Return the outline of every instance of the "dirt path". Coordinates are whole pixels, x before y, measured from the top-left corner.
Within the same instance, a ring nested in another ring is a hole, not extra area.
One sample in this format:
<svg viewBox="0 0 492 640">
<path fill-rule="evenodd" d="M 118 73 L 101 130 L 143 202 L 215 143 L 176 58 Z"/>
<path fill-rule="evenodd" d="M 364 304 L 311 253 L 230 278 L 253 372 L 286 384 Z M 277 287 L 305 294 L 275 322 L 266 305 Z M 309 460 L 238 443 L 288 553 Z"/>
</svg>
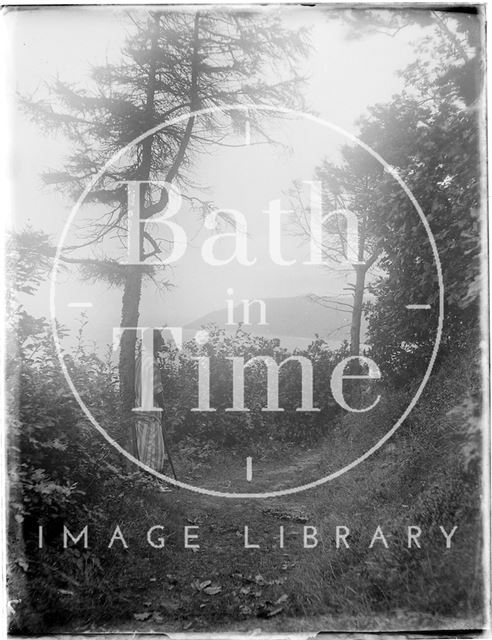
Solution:
<svg viewBox="0 0 492 640">
<path fill-rule="evenodd" d="M 301 612 L 291 593 L 293 584 L 298 585 L 309 549 L 303 549 L 304 526 L 315 526 L 316 516 L 315 505 L 332 490 L 324 487 L 319 490 L 270 499 L 225 499 L 174 488 L 168 492 L 157 494 L 162 513 L 170 506 L 182 516 L 167 537 L 168 555 L 138 584 L 133 585 L 130 619 L 117 625 L 120 630 L 179 631 L 196 630 L 209 631 L 225 625 L 246 624 L 251 630 L 283 624 L 278 620 Z M 319 468 L 327 452 L 320 446 L 297 455 L 285 456 L 280 460 L 255 460 L 252 482 L 247 482 L 244 463 L 235 459 L 223 460 L 210 468 L 202 468 L 185 479 L 206 488 L 224 491 L 245 492 L 281 489 L 293 484 L 297 479 L 319 477 Z M 189 533 L 198 537 L 190 540 L 191 544 L 199 544 L 199 548 L 184 548 L 184 527 L 190 527 Z M 100 631 L 101 627 L 89 626 L 80 630 Z"/>
<path fill-rule="evenodd" d="M 313 491 L 309 497 L 301 493 L 284 498 L 266 499 L 227 499 L 193 494 L 187 491 L 173 491 L 176 502 L 187 515 L 187 523 L 199 537 L 200 549 L 177 549 L 176 558 L 180 567 L 166 577 L 170 580 L 165 598 L 160 597 L 159 603 L 169 614 L 187 612 L 180 629 L 211 629 L 220 620 L 230 623 L 231 619 L 263 621 L 286 614 L 290 607 L 288 582 L 291 573 L 302 564 L 303 549 L 302 544 L 303 527 L 310 519 L 309 506 L 317 499 Z M 313 474 L 322 457 L 322 451 L 311 451 L 304 454 L 295 461 L 290 460 L 283 464 L 263 461 L 254 466 L 254 492 L 285 487 L 291 480 L 293 474 Z M 200 481 L 200 486 L 225 491 L 246 492 L 251 491 L 252 484 L 245 479 L 245 469 L 232 460 L 229 465 L 213 469 Z M 168 495 L 164 494 L 163 500 L 169 500 Z"/>
<path fill-rule="evenodd" d="M 164 513 L 171 507 L 182 516 L 166 538 L 167 552 L 131 590 L 133 596 L 128 619 L 105 627 L 87 626 L 79 630 L 91 632 L 109 630 L 148 632 L 248 632 L 393 629 L 418 628 L 424 626 L 430 629 L 443 627 L 442 619 L 413 612 L 396 611 L 382 617 L 371 613 L 348 615 L 329 605 L 330 595 L 323 592 L 323 577 L 319 570 L 331 551 L 323 533 L 337 523 L 355 522 L 365 524 L 374 517 L 375 507 L 372 496 L 368 496 L 365 475 L 369 471 L 374 479 L 379 469 L 388 466 L 375 459 L 370 469 L 358 467 L 341 481 L 334 481 L 313 489 L 286 496 L 266 499 L 228 499 L 199 494 L 181 489 L 159 494 L 158 501 Z M 209 469 L 200 469 L 186 479 L 203 487 L 240 492 L 280 489 L 310 480 L 321 477 L 330 446 L 326 445 L 277 460 L 259 460 L 254 464 L 252 482 L 247 482 L 244 461 L 233 459 L 219 461 Z M 317 530 L 317 547 L 305 548 L 305 527 Z M 197 537 L 188 540 L 198 548 L 184 548 L 184 528 Z M 312 615 L 316 611 L 323 615 Z"/>
</svg>

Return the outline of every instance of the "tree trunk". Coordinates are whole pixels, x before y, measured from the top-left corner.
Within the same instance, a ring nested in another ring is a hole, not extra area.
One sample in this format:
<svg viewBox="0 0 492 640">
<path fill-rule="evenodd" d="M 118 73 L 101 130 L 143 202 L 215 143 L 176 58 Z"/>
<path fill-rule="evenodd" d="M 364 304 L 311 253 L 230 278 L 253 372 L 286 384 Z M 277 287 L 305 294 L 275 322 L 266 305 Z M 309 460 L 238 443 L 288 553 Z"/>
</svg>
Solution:
<svg viewBox="0 0 492 640">
<path fill-rule="evenodd" d="M 120 391 L 121 416 L 126 448 L 133 456 L 137 457 L 136 434 L 133 409 L 135 405 L 135 359 L 136 331 L 124 331 L 121 335 L 119 365 Z M 122 304 L 121 328 L 138 326 L 139 311 L 142 283 L 142 274 L 139 266 L 129 267 L 124 289 Z"/>
<path fill-rule="evenodd" d="M 138 457 L 136 430 L 133 408 L 135 407 L 135 363 L 136 329 L 122 332 L 120 347 L 119 369 L 121 418 L 127 449 L 134 457 Z M 139 308 L 142 290 L 142 268 L 136 265 L 127 267 L 127 273 L 122 300 L 121 328 L 138 326 Z M 156 61 L 159 27 L 159 17 L 154 15 L 154 21 L 150 46 L 150 61 L 146 93 L 146 103 L 145 108 L 147 125 L 150 129 L 153 125 L 156 81 Z M 153 136 L 149 136 L 142 142 L 142 153 L 138 176 L 139 180 L 146 181 L 150 180 Z M 140 204 L 139 211 L 144 212 L 147 185 L 141 183 L 139 193 Z M 143 260 L 144 249 L 143 244 L 143 234 L 140 234 L 140 260 Z"/>
<path fill-rule="evenodd" d="M 350 356 L 355 356 L 360 355 L 360 339 L 363 304 L 363 300 L 365 284 L 366 266 L 364 265 L 355 265 L 356 277 L 354 292 L 354 298 L 351 322 Z"/>
<path fill-rule="evenodd" d="M 361 326 L 363 307 L 363 300 L 365 285 L 366 265 L 355 265 L 356 275 L 351 323 L 350 356 L 360 356 L 360 342 Z M 353 408 L 360 408 L 362 396 L 361 380 L 349 380 L 349 391 L 350 403 Z M 355 360 L 350 363 L 349 371 L 351 375 L 361 375 L 362 372 L 359 360 Z"/>
<path fill-rule="evenodd" d="M 134 457 L 138 455 L 135 423 L 133 409 L 135 405 L 135 361 L 136 331 L 125 331 L 122 336 L 120 347 L 119 369 L 121 420 L 124 431 L 127 449 Z M 138 327 L 139 309 L 142 290 L 142 266 L 128 266 L 122 302 L 121 327 Z M 159 15 L 152 15 L 154 22 L 150 47 L 151 52 L 147 86 L 145 111 L 149 130 L 155 123 L 156 59 L 158 53 Z M 192 110 L 199 108 L 197 91 L 199 60 L 198 52 L 199 42 L 198 34 L 200 13 L 196 11 L 193 29 L 193 47 L 190 83 L 190 102 Z M 190 141 L 195 118 L 191 117 L 188 121 L 177 155 L 166 177 L 166 182 L 172 182 L 177 175 Z M 143 142 L 138 178 L 142 182 L 150 181 L 152 164 L 152 147 L 154 136 L 149 136 Z M 146 205 L 147 184 L 140 184 L 140 209 L 142 220 L 151 217 L 153 210 L 152 205 Z M 140 260 L 144 260 L 143 234 L 140 234 Z"/>
</svg>

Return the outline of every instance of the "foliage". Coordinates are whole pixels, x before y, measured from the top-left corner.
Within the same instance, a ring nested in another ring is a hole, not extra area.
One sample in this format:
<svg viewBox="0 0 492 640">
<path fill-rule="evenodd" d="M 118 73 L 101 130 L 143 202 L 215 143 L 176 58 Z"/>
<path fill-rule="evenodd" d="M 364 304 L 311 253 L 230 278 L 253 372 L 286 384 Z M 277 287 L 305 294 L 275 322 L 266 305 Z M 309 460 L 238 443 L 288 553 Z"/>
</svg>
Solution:
<svg viewBox="0 0 492 640">
<path fill-rule="evenodd" d="M 412 192 L 423 211 L 435 241 L 442 268 L 445 303 L 441 356 L 465 343 L 470 332 L 476 332 L 480 306 L 481 214 L 482 181 L 480 168 L 481 154 L 479 135 L 480 106 L 479 95 L 465 95 L 461 80 L 464 61 L 461 53 L 443 37 L 430 40 L 434 48 L 404 71 L 407 89 L 387 104 L 374 106 L 360 124 L 360 138 L 383 157 Z M 369 335 L 376 361 L 386 362 L 395 383 L 411 375 L 420 375 L 433 347 L 436 334 L 439 289 L 436 263 L 426 231 L 409 198 L 389 175 L 378 194 L 379 215 L 373 220 L 372 233 L 377 237 L 382 256 L 379 265 L 384 274 L 373 284 L 374 303 L 369 310 Z M 461 37 L 466 39 L 467 60 L 478 62 L 478 21 L 464 21 Z M 431 311 L 417 312 L 406 309 L 406 304 L 431 304 Z M 433 64 L 439 58 L 439 66 Z"/>
<path fill-rule="evenodd" d="M 164 421 L 171 430 L 173 440 L 179 442 L 187 438 L 205 444 L 212 442 L 217 449 L 244 448 L 256 454 L 264 450 L 266 442 L 273 447 L 282 442 L 288 442 L 306 446 L 318 440 L 323 433 L 323 424 L 338 413 L 339 408 L 331 395 L 329 381 L 333 368 L 347 353 L 346 346 L 335 352 L 319 337 L 305 350 L 296 349 L 293 355 L 280 345 L 278 340 L 255 336 L 240 330 L 233 334 L 228 334 L 223 330 L 212 325 L 206 327 L 209 337 L 207 344 L 200 346 L 191 340 L 180 353 L 168 346 L 161 358 L 161 370 L 165 391 Z M 258 356 L 270 356 L 278 364 L 292 355 L 305 356 L 313 363 L 313 373 L 315 406 L 321 409 L 319 413 L 301 413 L 295 412 L 301 403 L 300 365 L 293 362 L 282 365 L 279 375 L 279 406 L 285 410 L 279 413 L 261 411 L 267 404 L 267 373 L 265 363 L 257 362 L 245 370 L 245 406 L 250 410 L 243 413 L 227 412 L 223 410 L 232 406 L 232 356 L 243 357 L 245 363 Z M 213 412 L 193 412 L 189 410 L 198 405 L 198 369 L 195 357 L 208 356 L 210 364 L 210 406 L 217 410 Z"/>
<path fill-rule="evenodd" d="M 288 105 L 299 104 L 296 89 L 300 81 L 294 71 L 296 60 L 306 51 L 305 32 L 284 28 L 279 13 L 247 11 L 234 12 L 202 9 L 183 11 L 170 8 L 163 11 L 132 11 L 129 16 L 135 28 L 128 39 L 121 60 L 93 69 L 89 88 L 55 80 L 46 99 L 23 98 L 22 104 L 35 121 L 49 131 L 62 132 L 71 144 L 72 152 L 62 171 L 48 172 L 45 180 L 75 201 L 85 194 L 84 202 L 92 213 L 79 224 L 79 237 L 75 245 L 64 247 L 58 258 L 64 263 L 77 264 L 84 279 L 106 281 L 109 286 L 123 286 L 121 327 L 133 327 L 137 325 L 143 281 L 149 277 L 160 288 L 168 287 L 167 273 L 162 267 L 162 254 L 167 253 L 170 244 L 160 225 L 152 225 L 152 217 L 168 205 L 170 198 L 169 184 L 178 182 L 188 188 L 193 184 L 188 169 L 196 155 L 223 143 L 225 137 L 245 122 L 245 111 L 222 109 L 231 105 L 252 106 L 262 103 Z M 126 434 L 126 448 L 136 455 L 132 408 L 134 404 L 136 336 L 126 331 L 121 338 L 119 359 L 120 415 Z M 135 198 L 139 205 L 138 264 L 129 264 L 124 254 L 129 247 L 130 210 L 131 206 L 128 182 L 138 183 Z M 250 127 L 265 140 L 270 139 L 262 130 L 263 113 L 251 108 Z M 210 204 L 188 192 L 185 196 L 191 207 L 201 204 L 201 213 L 208 212 Z M 191 114 L 203 109 L 211 111 L 199 117 Z"/>
<path fill-rule="evenodd" d="M 120 502 L 123 496 L 134 512 L 151 500 L 156 490 L 155 482 L 142 474 L 127 471 L 116 451 L 104 442 L 83 416 L 66 382 L 59 363 L 49 325 L 44 318 L 33 318 L 16 301 L 13 290 L 10 301 L 8 357 L 6 362 L 9 454 L 8 459 L 10 506 L 8 529 L 11 559 L 10 588 L 22 596 L 12 628 L 37 631 L 52 623 L 71 619 L 74 601 L 83 617 L 92 615 L 93 608 L 100 606 L 118 611 L 127 604 L 121 599 L 118 585 L 133 572 L 138 576 L 138 553 L 135 565 L 125 566 L 124 558 L 116 561 L 96 537 L 108 529 L 122 511 Z M 65 361 L 83 399 L 90 399 L 95 414 L 111 430 L 114 437 L 121 437 L 111 418 L 116 413 L 117 397 L 114 367 L 109 360 L 100 358 L 86 346 L 81 335 L 72 350 L 64 352 Z M 29 292 L 39 264 L 35 249 L 40 234 L 33 232 L 32 238 L 22 237 L 22 246 L 33 246 L 32 270 L 19 267 L 10 283 L 17 292 Z M 95 535 L 96 543 L 84 550 L 70 547 L 60 553 L 63 523 L 75 534 L 88 525 Z M 39 526 L 44 527 L 44 547 L 38 548 Z M 16 269 L 18 263 L 10 259 L 8 264 Z M 13 238 L 11 246 L 19 248 Z"/>
<path fill-rule="evenodd" d="M 128 38 L 120 60 L 94 68 L 86 86 L 75 85 L 58 79 L 50 85 L 46 96 L 22 96 L 21 104 L 35 122 L 47 132 L 65 136 L 74 148 L 63 169 L 49 171 L 43 176 L 46 182 L 76 201 L 115 154 L 124 150 L 127 145 L 167 121 L 179 120 L 140 140 L 105 172 L 85 198 L 85 202 L 101 206 L 80 223 L 81 237 L 76 245 L 65 247 L 62 259 L 80 265 L 83 276 L 105 278 L 110 284 L 121 283 L 125 270 L 118 276 L 117 265 L 111 257 L 101 257 L 103 238 L 126 242 L 127 226 L 126 180 L 179 181 L 185 187 L 192 185 L 187 169 L 197 153 L 209 152 L 213 145 L 220 145 L 227 131 L 244 128 L 245 114 L 241 111 L 222 111 L 220 107 L 230 105 L 274 104 L 300 106 L 297 88 L 300 81 L 295 71 L 295 63 L 306 51 L 305 30 L 295 32 L 284 27 L 278 13 L 249 11 L 233 12 L 202 9 L 187 12 L 170 8 L 163 11 L 130 11 L 132 33 Z M 165 253 L 167 240 L 158 236 L 159 229 L 147 224 L 142 259 Z M 151 217 L 151 206 L 159 205 L 154 213 L 164 208 L 168 191 L 155 186 L 143 189 L 146 208 L 145 218 Z M 249 116 L 250 126 L 264 141 L 269 139 L 262 129 L 262 114 L 253 109 Z M 196 119 L 186 117 L 191 111 L 217 107 L 216 111 Z M 189 206 L 208 211 L 209 203 L 189 198 Z M 80 249 L 91 249 L 92 259 L 81 257 Z M 266 67 L 276 73 L 274 81 L 267 80 Z M 112 252 L 121 250 L 118 242 L 112 244 Z M 157 273 L 155 268 L 147 267 L 146 275 Z"/>
<path fill-rule="evenodd" d="M 376 105 L 360 123 L 360 138 L 383 156 L 408 185 L 424 211 L 436 241 L 443 268 L 446 308 L 442 347 L 427 389 L 391 443 L 338 483 L 301 496 L 319 518 L 323 544 L 301 563 L 288 565 L 288 584 L 278 579 L 284 549 L 260 557 L 277 575 L 268 585 L 291 614 L 349 614 L 358 616 L 401 611 L 470 615 L 481 611 L 480 562 L 481 386 L 478 345 L 480 292 L 480 168 L 478 83 L 465 81 L 471 71 L 476 80 L 479 37 L 469 17 L 453 27 L 454 40 L 434 39 L 431 59 L 404 71 L 409 88 L 387 105 Z M 201 512 L 190 498 L 191 511 L 183 515 L 175 493 L 166 501 L 154 480 L 126 469 L 118 455 L 86 422 L 64 379 L 46 320 L 30 316 L 15 298 L 15 293 L 32 294 L 46 275 L 52 250 L 44 233 L 26 229 L 10 247 L 10 326 L 7 374 L 9 437 L 11 584 L 23 598 L 13 623 L 16 630 L 39 632 L 75 619 L 90 623 L 131 617 L 134 595 L 150 589 L 142 581 L 171 562 L 167 548 L 155 555 L 138 538 L 146 524 L 155 525 L 156 513 L 173 529 L 180 516 L 203 518 L 212 529 L 225 521 L 234 525 L 230 537 L 238 538 L 235 526 L 248 507 L 245 501 L 236 509 L 215 507 L 211 500 Z M 266 370 L 260 362 L 245 375 L 245 403 L 252 411 L 235 415 L 224 411 L 232 400 L 231 357 L 271 356 L 278 363 L 291 354 L 274 340 L 207 327 L 209 338 L 203 346 L 191 341 L 180 352 L 168 344 L 159 361 L 166 393 L 164 419 L 173 445 L 192 459 L 214 466 L 222 453 L 269 454 L 278 464 L 284 452 L 270 445 L 277 442 L 298 456 L 301 444 L 318 447 L 332 465 L 345 458 L 354 440 L 361 449 L 383 431 L 414 391 L 433 345 L 436 324 L 437 278 L 425 228 L 393 179 L 356 150 L 344 149 L 344 167 L 323 167 L 341 182 L 344 194 L 353 205 L 358 178 L 371 172 L 371 214 L 368 218 L 371 249 L 378 248 L 380 276 L 372 285 L 372 303 L 366 306 L 372 357 L 386 373 L 381 390 L 384 398 L 369 421 L 362 415 L 343 416 L 330 395 L 329 379 L 334 366 L 349 353 L 347 345 L 334 352 L 318 337 L 307 349 L 293 352 L 313 361 L 317 415 L 298 414 L 300 387 L 298 365 L 291 363 L 280 369 L 280 414 L 260 411 L 266 404 Z M 47 177 L 75 198 L 109 156 L 165 116 L 195 107 L 222 104 L 248 79 L 260 73 L 267 58 L 282 62 L 289 34 L 274 31 L 275 19 L 252 30 L 253 13 L 244 11 L 237 20 L 218 12 L 200 14 L 200 80 L 193 90 L 190 68 L 196 16 L 171 11 L 138 26 L 123 63 L 94 71 L 95 92 L 56 82 L 57 111 L 48 103 L 31 104 L 34 116 L 54 130 L 64 129 L 77 148 L 65 171 Z M 183 618 L 191 611 L 210 619 L 252 615 L 257 585 L 266 586 L 264 576 L 250 570 L 259 556 L 240 557 L 215 545 L 205 557 L 219 571 L 230 573 L 230 562 L 241 562 L 241 590 L 228 590 L 207 576 L 197 580 L 204 559 L 174 554 L 173 567 L 181 580 L 179 596 Z M 94 416 L 122 443 L 126 436 L 113 418 L 118 414 L 118 379 L 111 359 L 94 353 L 83 341 L 83 323 L 75 347 L 64 351 L 64 360 L 83 399 L 89 400 Z M 361 532 L 383 521 L 394 540 L 409 523 L 429 528 L 433 537 L 439 524 L 458 524 L 461 533 L 451 553 L 442 553 L 432 539 L 422 553 L 411 553 L 403 543 L 384 554 L 368 550 L 361 534 L 355 532 L 351 551 L 332 554 L 326 541 L 329 530 L 341 515 L 351 517 Z M 92 200 L 108 207 L 110 217 L 91 230 L 90 243 L 100 240 L 99 231 L 118 236 L 125 209 L 116 181 L 140 171 L 143 145 L 104 179 Z M 150 155 L 150 176 L 161 173 L 160 158 L 167 160 L 164 170 L 173 173 L 186 128 L 180 124 L 155 138 L 155 153 Z M 217 412 L 195 413 L 189 410 L 197 404 L 197 366 L 195 356 L 210 357 L 211 405 Z M 114 554 L 107 548 L 107 531 L 124 517 L 129 521 L 132 552 Z M 65 522 L 74 533 L 89 525 L 96 541 L 88 548 L 60 549 L 60 528 Z M 245 104 L 258 92 L 274 92 L 277 100 L 290 91 L 290 83 L 266 87 L 253 81 L 244 87 Z M 156 80 L 156 108 L 146 111 L 142 68 Z M 404 305 L 426 302 L 432 305 L 431 312 L 410 312 Z M 257 509 L 257 524 L 279 524 Z M 199 151 L 204 143 L 196 132 L 189 151 Z M 171 592 L 179 579 L 166 574 L 165 588 Z M 45 526 L 45 546 L 38 547 L 38 525 Z M 114 284 L 120 276 L 107 264 L 106 276 Z M 212 128 L 218 139 L 225 122 L 215 120 Z M 217 599 L 197 604 L 197 594 Z M 225 41 L 231 58 L 220 59 Z M 292 52 L 299 51 L 299 40 L 292 40 Z M 155 192 L 145 194 L 150 207 Z M 155 19 L 162 29 L 156 40 Z M 171 532 L 170 551 L 177 537 Z M 239 600 L 252 597 L 238 609 Z M 266 615 L 278 609 L 269 604 Z M 217 524 L 210 523 L 215 508 Z"/>
<path fill-rule="evenodd" d="M 479 625 L 482 608 L 482 539 L 480 534 L 481 512 L 481 467 L 477 449 L 477 430 L 483 426 L 483 420 L 476 415 L 481 385 L 477 350 L 469 345 L 445 359 L 420 402 L 392 439 L 368 464 L 359 466 L 351 476 L 331 489 L 329 508 L 316 504 L 315 511 L 324 547 L 297 570 L 294 576 L 296 610 L 305 615 L 313 610 L 356 615 L 358 620 L 364 617 L 385 616 L 389 610 L 396 619 L 410 611 L 476 619 Z M 373 431 L 381 431 L 401 408 L 402 397 L 413 390 L 408 382 L 406 387 L 384 389 L 385 402 L 372 418 Z M 331 439 L 332 449 L 339 456 L 347 441 L 348 431 L 358 441 L 367 437 L 367 422 L 360 415 L 343 418 Z M 334 527 L 341 524 L 350 528 L 349 549 L 334 549 Z M 421 530 L 420 549 L 407 547 L 407 526 L 418 526 Z M 379 543 L 369 550 L 369 542 L 378 524 L 382 527 L 388 546 L 387 550 Z M 451 548 L 446 550 L 439 528 L 442 524 L 448 532 L 457 527 Z M 347 510 L 345 506 L 349 500 L 352 506 Z"/>
<path fill-rule="evenodd" d="M 52 251 L 49 236 L 43 232 L 27 227 L 21 231 L 10 236 L 7 245 L 7 268 L 11 278 L 9 294 L 15 291 L 31 295 L 36 291 L 41 282 L 45 280 L 50 267 L 49 257 Z"/>
</svg>

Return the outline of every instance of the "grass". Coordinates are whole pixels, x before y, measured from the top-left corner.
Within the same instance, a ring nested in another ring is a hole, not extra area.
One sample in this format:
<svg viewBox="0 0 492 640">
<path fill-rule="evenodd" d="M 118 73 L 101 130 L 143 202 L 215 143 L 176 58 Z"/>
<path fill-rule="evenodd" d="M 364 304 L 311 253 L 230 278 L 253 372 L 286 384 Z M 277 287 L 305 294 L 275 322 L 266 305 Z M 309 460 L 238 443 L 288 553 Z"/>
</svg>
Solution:
<svg viewBox="0 0 492 640">
<path fill-rule="evenodd" d="M 52 571 L 30 580 L 30 591 L 38 599 L 24 604 L 24 621 L 17 629 L 63 631 L 111 630 L 206 631 L 262 629 L 290 631 L 313 629 L 337 630 L 459 627 L 482 625 L 480 513 L 478 469 L 465 469 L 461 447 L 464 439 L 463 424 L 447 412 L 477 383 L 472 362 L 465 366 L 450 359 L 432 379 L 418 406 L 387 445 L 346 475 L 317 488 L 281 498 L 258 500 L 229 500 L 200 495 L 183 490 L 161 493 L 155 484 L 109 503 L 91 555 L 100 559 L 95 564 L 72 557 L 73 551 L 58 550 L 50 555 Z M 342 465 L 376 441 L 401 404 L 401 392 L 392 391 L 383 399 L 370 425 L 357 415 L 328 426 L 323 440 L 317 446 L 300 451 L 293 447 L 268 452 L 254 464 L 254 488 L 286 488 L 295 476 L 299 485 Z M 189 469 L 180 455 L 175 464 L 188 480 L 209 487 L 249 491 L 242 458 L 215 454 Z M 151 549 L 144 538 L 148 527 L 159 524 L 166 527 L 165 549 Z M 405 537 L 408 524 L 421 526 L 426 536 L 421 549 L 407 550 Z M 200 526 L 200 551 L 182 548 L 183 527 Z M 106 549 L 114 525 L 120 524 L 130 549 Z M 319 544 L 315 549 L 302 549 L 303 525 L 312 525 L 318 528 Z M 351 529 L 350 549 L 335 549 L 335 526 L 344 524 Z M 451 549 L 445 550 L 438 525 L 459 527 Z M 382 526 L 391 548 L 367 547 L 377 526 Z M 257 549 L 244 549 L 244 525 L 248 525 Z M 279 526 L 285 527 L 285 549 L 278 546 Z"/>
</svg>

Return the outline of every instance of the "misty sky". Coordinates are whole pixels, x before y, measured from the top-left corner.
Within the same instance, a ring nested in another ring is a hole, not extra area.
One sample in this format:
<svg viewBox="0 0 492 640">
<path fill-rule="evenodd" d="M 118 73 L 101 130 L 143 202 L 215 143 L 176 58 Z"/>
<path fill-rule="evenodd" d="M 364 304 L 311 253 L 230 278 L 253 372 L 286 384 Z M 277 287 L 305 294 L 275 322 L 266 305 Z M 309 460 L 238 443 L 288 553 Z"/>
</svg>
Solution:
<svg viewBox="0 0 492 640">
<path fill-rule="evenodd" d="M 337 150 L 346 140 L 341 136 L 301 118 L 272 123 L 269 131 L 285 146 L 244 145 L 233 149 L 216 149 L 208 156 L 199 158 L 193 168 L 193 176 L 207 188 L 206 196 L 220 207 L 238 209 L 247 217 L 251 256 L 258 257 L 254 267 L 237 266 L 215 267 L 204 265 L 200 255 L 201 242 L 207 237 L 198 220 L 184 210 L 181 222 L 192 240 L 185 256 L 168 272 L 174 288 L 159 295 L 150 284 L 143 296 L 141 324 L 183 325 L 208 312 L 225 306 L 226 290 L 232 287 L 237 298 L 262 298 L 308 294 L 335 295 L 342 293 L 347 281 L 347 272 L 302 266 L 282 268 L 272 264 L 267 253 L 267 218 L 264 212 L 270 200 L 280 198 L 284 207 L 289 208 L 288 192 L 293 180 L 309 180 L 322 158 L 337 159 Z M 305 89 L 306 104 L 309 111 L 352 133 L 357 133 L 355 122 L 372 104 L 388 100 L 404 86 L 396 73 L 416 58 L 412 42 L 422 36 L 422 28 L 406 27 L 393 37 L 378 33 L 350 40 L 342 23 L 329 18 L 329 12 L 313 7 L 284 7 L 282 11 L 287 27 L 311 26 L 312 51 L 300 70 L 308 77 Z M 43 83 L 57 77 L 83 85 L 91 66 L 115 59 L 125 36 L 132 28 L 124 9 L 107 7 L 67 7 L 10 12 L 11 61 L 16 90 L 24 94 L 43 96 Z M 62 137 L 46 136 L 17 109 L 12 95 L 11 112 L 14 145 L 11 164 L 15 201 L 15 226 L 20 229 L 28 223 L 49 233 L 56 243 L 72 205 L 60 195 L 42 184 L 40 175 L 43 170 L 62 168 L 64 155 L 71 150 Z M 103 327 L 120 324 L 121 290 L 107 290 L 105 285 L 88 285 L 77 281 L 74 273 L 61 277 L 57 300 L 57 317 L 69 326 L 75 326 L 81 310 L 66 307 L 69 301 L 91 301 L 94 306 L 88 312 L 94 338 Z M 286 229 L 284 255 L 302 262 L 306 257 L 307 246 Z M 36 315 L 49 315 L 48 284 L 26 306 Z M 230 133 L 236 144 L 241 142 L 241 136 Z"/>
</svg>

